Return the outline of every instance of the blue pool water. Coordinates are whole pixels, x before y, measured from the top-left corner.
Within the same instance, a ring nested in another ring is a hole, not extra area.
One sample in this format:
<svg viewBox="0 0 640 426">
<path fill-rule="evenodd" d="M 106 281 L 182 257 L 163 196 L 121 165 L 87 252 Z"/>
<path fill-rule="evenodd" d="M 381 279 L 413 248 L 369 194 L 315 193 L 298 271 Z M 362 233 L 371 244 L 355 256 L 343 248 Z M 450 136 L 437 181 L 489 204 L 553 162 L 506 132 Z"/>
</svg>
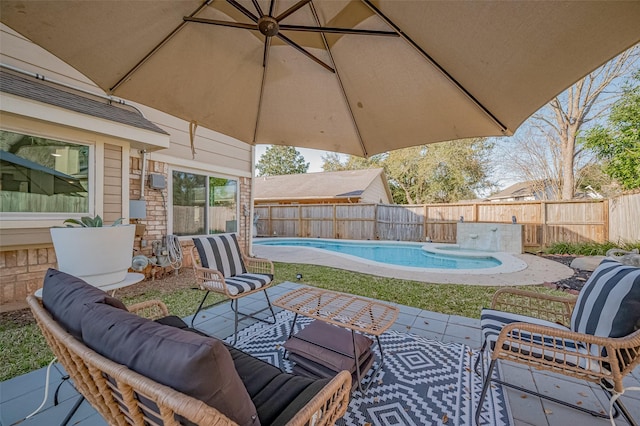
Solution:
<svg viewBox="0 0 640 426">
<path fill-rule="evenodd" d="M 280 239 L 254 240 L 254 245 L 306 247 L 330 251 L 358 257 L 377 262 L 403 266 L 424 268 L 461 269 L 481 269 L 495 267 L 501 265 L 500 261 L 489 255 L 485 257 L 467 257 L 463 255 L 446 255 L 433 253 L 423 250 L 421 244 L 400 243 L 381 243 L 366 241 L 359 242 L 349 241 L 297 238 L 278 238 Z"/>
</svg>

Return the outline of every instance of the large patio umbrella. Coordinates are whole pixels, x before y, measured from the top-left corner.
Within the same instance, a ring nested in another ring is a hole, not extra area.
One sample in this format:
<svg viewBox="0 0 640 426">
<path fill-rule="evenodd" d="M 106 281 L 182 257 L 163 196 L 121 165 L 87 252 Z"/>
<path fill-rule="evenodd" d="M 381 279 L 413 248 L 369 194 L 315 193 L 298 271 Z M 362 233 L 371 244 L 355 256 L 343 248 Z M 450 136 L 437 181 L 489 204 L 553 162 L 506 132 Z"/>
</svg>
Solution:
<svg viewBox="0 0 640 426">
<path fill-rule="evenodd" d="M 512 134 L 522 122 L 554 96 L 609 59 L 640 41 L 640 1 L 514 1 L 286 0 L 38 1 L 3 0 L 0 4 L 1 21 L 76 68 L 110 94 L 143 104 L 250 143 L 281 144 L 335 151 L 364 156 L 408 146 L 467 137 Z"/>
</svg>

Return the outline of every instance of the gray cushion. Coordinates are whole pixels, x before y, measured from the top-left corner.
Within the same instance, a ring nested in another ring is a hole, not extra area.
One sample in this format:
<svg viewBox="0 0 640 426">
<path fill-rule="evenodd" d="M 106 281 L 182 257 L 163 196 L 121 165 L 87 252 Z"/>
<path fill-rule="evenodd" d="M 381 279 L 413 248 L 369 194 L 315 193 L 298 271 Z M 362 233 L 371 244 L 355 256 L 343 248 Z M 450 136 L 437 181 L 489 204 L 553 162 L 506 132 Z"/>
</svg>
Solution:
<svg viewBox="0 0 640 426">
<path fill-rule="evenodd" d="M 233 359 L 222 341 L 155 322 L 124 311 L 101 304 L 92 304 L 82 320 L 82 337 L 87 345 L 102 355 L 156 381 L 202 401 L 215 408 L 240 425 L 260 425 L 255 407 L 234 367 Z"/>
<path fill-rule="evenodd" d="M 338 372 L 344 370 L 349 370 L 352 374 L 355 370 L 355 365 L 352 332 L 346 329 L 319 321 L 313 321 L 283 345 L 290 353 L 295 353 Z M 357 351 L 359 359 L 368 351 L 373 343 L 371 339 L 361 334 L 356 333 L 355 338 Z"/>
<path fill-rule="evenodd" d="M 81 320 L 86 311 L 86 303 L 102 303 L 127 311 L 126 306 L 118 299 L 110 296 L 102 290 L 87 283 L 81 279 L 63 272 L 50 268 L 46 273 L 43 285 L 42 300 L 44 306 L 54 319 L 58 323 L 77 339 L 81 339 Z"/>
<path fill-rule="evenodd" d="M 573 331 L 605 337 L 625 337 L 640 327 L 640 268 L 622 264 L 610 258 L 605 258 L 596 269 L 580 292 L 572 314 L 571 327 Z"/>
</svg>

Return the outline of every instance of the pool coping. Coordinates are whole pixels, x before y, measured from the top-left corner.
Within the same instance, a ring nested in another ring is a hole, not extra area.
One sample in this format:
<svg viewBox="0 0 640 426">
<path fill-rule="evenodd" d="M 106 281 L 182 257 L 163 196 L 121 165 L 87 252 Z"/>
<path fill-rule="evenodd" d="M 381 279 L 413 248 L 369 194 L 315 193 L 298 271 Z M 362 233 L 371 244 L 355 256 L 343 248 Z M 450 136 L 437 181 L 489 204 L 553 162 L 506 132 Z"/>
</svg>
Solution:
<svg viewBox="0 0 640 426">
<path fill-rule="evenodd" d="M 516 264 L 525 266 L 522 270 L 504 269 L 500 272 L 493 268 L 467 270 L 435 269 L 403 267 L 373 262 L 360 258 L 313 248 L 258 245 L 252 244 L 253 254 L 259 257 L 264 257 L 276 262 L 310 264 L 331 267 L 384 277 L 445 284 L 450 283 L 490 286 L 535 285 L 552 282 L 573 276 L 574 270 L 560 263 L 537 256 L 528 254 L 505 254 Z M 498 253 L 491 253 L 492 257 Z"/>
</svg>

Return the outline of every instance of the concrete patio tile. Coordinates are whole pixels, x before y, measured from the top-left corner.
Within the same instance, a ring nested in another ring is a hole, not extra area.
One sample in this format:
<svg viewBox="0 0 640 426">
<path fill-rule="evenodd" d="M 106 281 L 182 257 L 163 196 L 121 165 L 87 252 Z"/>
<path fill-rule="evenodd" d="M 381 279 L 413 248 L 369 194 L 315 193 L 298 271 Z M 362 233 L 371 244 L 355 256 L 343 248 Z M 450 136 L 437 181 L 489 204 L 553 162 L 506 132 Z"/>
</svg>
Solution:
<svg viewBox="0 0 640 426">
<path fill-rule="evenodd" d="M 461 325 L 454 324 L 450 322 L 447 325 L 444 333 L 445 337 L 448 336 L 459 340 L 453 340 L 467 345 L 473 348 L 480 348 L 480 334 L 477 328 Z"/>
<path fill-rule="evenodd" d="M 611 423 L 606 419 L 595 417 L 588 414 L 579 412 L 574 409 L 557 404 L 550 401 L 542 400 L 543 405 L 549 426 L 562 426 L 579 424 L 581 426 L 605 426 Z"/>
<path fill-rule="evenodd" d="M 625 391 L 625 393 L 619 398 L 630 413 L 635 421 L 638 422 L 640 421 L 640 404 L 637 399 L 630 397 L 634 393 L 638 394 L 638 391 L 635 392 L 631 391 Z M 604 392 L 600 391 L 595 393 L 597 399 L 606 407 L 607 413 L 609 409 L 609 402 L 607 397 Z M 616 425 L 626 425 L 629 423 L 624 420 L 624 418 L 621 414 L 616 420 Z"/>
<path fill-rule="evenodd" d="M 413 334 L 427 339 L 438 341 L 443 341 L 443 334 L 441 333 L 434 332 L 417 328 L 412 328 L 409 332 Z"/>
<path fill-rule="evenodd" d="M 526 422 L 518 419 L 514 419 L 514 426 L 538 426 L 531 423 Z"/>
<path fill-rule="evenodd" d="M 514 384 L 523 387 L 527 389 L 536 390 L 536 384 L 533 375 L 530 369 L 526 369 L 515 367 L 516 364 L 500 362 L 499 365 L 499 370 L 500 370 L 502 379 L 506 382 Z"/>
<path fill-rule="evenodd" d="M 480 346 L 477 344 L 470 338 L 459 337 L 450 335 L 445 333 L 443 336 L 441 341 L 445 343 L 457 343 L 462 344 L 471 348 L 472 349 L 476 349 Z"/>
<path fill-rule="evenodd" d="M 395 322 L 395 324 L 399 324 L 411 327 L 414 323 L 416 320 L 416 316 L 414 315 L 409 314 L 401 312 L 400 312 Z"/>
<path fill-rule="evenodd" d="M 404 333 L 410 333 L 412 329 L 411 326 L 405 325 L 406 324 L 402 324 L 395 322 L 397 323 L 392 324 L 389 330 L 393 330 Z"/>
<path fill-rule="evenodd" d="M 414 316 L 414 317 L 419 315 L 423 310 L 419 308 L 407 306 L 405 305 L 396 304 L 394 305 L 398 307 L 400 313 Z"/>
<path fill-rule="evenodd" d="M 548 376 L 533 372 L 533 376 L 538 390 L 541 394 L 574 404 L 578 405 L 586 409 L 598 411 L 606 410 L 605 406 L 601 405 L 592 388 L 585 384 L 577 384 L 560 378 L 552 379 Z M 565 408 L 559 404 L 543 401 L 546 408 L 549 408 L 555 412 L 558 411 L 550 407 Z M 576 413 L 572 409 L 574 417 Z"/>
<path fill-rule="evenodd" d="M 412 329 L 419 329 L 436 333 L 443 334 L 446 328 L 447 324 L 445 321 L 441 321 L 434 319 L 429 319 L 422 317 L 417 317 L 413 325 Z"/>
<path fill-rule="evenodd" d="M 464 317 L 455 315 L 451 315 L 448 322 L 451 324 L 462 325 L 469 327 L 475 328 L 479 330 L 480 328 L 480 320 L 478 319 Z"/>
<path fill-rule="evenodd" d="M 546 426 L 548 425 L 542 404 L 539 398 L 533 397 L 525 393 L 510 388 L 504 387 L 507 396 L 514 421 L 518 421 L 537 426 Z"/>
<path fill-rule="evenodd" d="M 450 315 L 441 313 L 423 310 L 418 314 L 419 319 L 420 318 L 426 318 L 433 319 L 441 321 L 448 322 L 449 320 Z"/>
</svg>

